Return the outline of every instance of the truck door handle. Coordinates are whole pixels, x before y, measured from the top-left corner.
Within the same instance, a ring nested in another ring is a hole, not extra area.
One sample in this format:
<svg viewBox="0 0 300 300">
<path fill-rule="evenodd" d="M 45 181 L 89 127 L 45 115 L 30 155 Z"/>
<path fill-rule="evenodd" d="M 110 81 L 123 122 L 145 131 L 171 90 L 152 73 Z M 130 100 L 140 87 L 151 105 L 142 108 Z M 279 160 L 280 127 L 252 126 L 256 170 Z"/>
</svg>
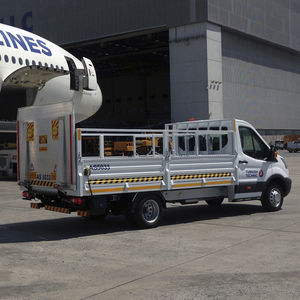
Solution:
<svg viewBox="0 0 300 300">
<path fill-rule="evenodd" d="M 239 161 L 239 164 L 248 164 L 248 161 L 244 160 L 243 161 Z"/>
</svg>

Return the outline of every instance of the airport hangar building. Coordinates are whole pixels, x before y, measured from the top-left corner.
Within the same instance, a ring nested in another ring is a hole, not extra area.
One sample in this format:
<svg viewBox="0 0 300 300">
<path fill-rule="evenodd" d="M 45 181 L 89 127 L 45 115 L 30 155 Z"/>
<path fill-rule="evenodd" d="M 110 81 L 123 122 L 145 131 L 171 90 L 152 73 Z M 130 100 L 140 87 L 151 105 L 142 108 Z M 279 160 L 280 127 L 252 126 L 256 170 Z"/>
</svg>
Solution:
<svg viewBox="0 0 300 300">
<path fill-rule="evenodd" d="M 296 0 L 108 0 L 67 1 L 61 0 L 44 1 L 34 0 L 23 1 L 13 0 L 3 0 L 1 10 L 0 21 L 26 29 L 44 37 L 60 45 L 78 57 L 86 56 L 92 60 L 97 71 L 98 80 L 104 96 L 103 106 L 97 114 L 85 122 L 84 126 L 121 127 L 161 127 L 165 122 L 187 120 L 191 118 L 200 119 L 238 118 L 248 120 L 265 135 L 280 135 L 300 131 L 300 1 Z"/>
</svg>

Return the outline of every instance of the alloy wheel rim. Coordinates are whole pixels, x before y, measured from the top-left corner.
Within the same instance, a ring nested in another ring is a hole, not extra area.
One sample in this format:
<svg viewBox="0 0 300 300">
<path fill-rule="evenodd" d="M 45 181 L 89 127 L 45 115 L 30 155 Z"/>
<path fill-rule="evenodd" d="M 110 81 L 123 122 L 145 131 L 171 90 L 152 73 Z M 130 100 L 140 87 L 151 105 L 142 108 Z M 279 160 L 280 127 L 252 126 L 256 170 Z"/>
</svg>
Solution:
<svg viewBox="0 0 300 300">
<path fill-rule="evenodd" d="M 142 213 L 144 220 L 148 223 L 152 223 L 156 222 L 159 216 L 159 206 L 157 202 L 155 200 L 149 199 L 144 203 Z"/>
<path fill-rule="evenodd" d="M 270 202 L 273 207 L 278 207 L 280 205 L 281 201 L 281 195 L 280 191 L 276 188 L 273 188 L 270 192 Z"/>
</svg>

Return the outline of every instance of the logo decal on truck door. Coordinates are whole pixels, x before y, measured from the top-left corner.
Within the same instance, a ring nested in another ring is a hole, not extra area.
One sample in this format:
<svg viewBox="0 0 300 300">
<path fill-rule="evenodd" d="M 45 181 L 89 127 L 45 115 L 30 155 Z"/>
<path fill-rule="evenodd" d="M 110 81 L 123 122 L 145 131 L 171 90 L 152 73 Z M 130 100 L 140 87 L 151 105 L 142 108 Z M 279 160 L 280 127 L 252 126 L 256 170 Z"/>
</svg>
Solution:
<svg viewBox="0 0 300 300">
<path fill-rule="evenodd" d="M 254 178 L 253 177 L 255 178 L 258 177 L 258 171 L 256 170 L 246 170 L 246 177 Z"/>
</svg>

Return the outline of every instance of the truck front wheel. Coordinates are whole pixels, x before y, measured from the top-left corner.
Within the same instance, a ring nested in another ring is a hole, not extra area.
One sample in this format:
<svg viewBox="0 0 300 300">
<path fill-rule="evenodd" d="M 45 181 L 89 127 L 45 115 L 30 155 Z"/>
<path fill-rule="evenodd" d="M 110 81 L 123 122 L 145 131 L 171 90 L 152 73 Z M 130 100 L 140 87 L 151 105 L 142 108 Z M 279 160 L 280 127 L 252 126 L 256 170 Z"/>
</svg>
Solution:
<svg viewBox="0 0 300 300">
<path fill-rule="evenodd" d="M 135 222 L 139 227 L 146 228 L 153 228 L 157 226 L 160 222 L 162 218 L 163 210 L 163 208 L 161 200 L 158 196 L 154 194 L 149 194 L 151 195 L 144 195 L 140 200 L 136 206 L 134 213 L 134 218 Z"/>
<path fill-rule="evenodd" d="M 263 208 L 267 210 L 268 211 L 277 211 L 281 209 L 283 202 L 283 193 L 282 188 L 279 184 L 275 184 L 275 183 L 269 185 L 261 201 Z"/>
</svg>

